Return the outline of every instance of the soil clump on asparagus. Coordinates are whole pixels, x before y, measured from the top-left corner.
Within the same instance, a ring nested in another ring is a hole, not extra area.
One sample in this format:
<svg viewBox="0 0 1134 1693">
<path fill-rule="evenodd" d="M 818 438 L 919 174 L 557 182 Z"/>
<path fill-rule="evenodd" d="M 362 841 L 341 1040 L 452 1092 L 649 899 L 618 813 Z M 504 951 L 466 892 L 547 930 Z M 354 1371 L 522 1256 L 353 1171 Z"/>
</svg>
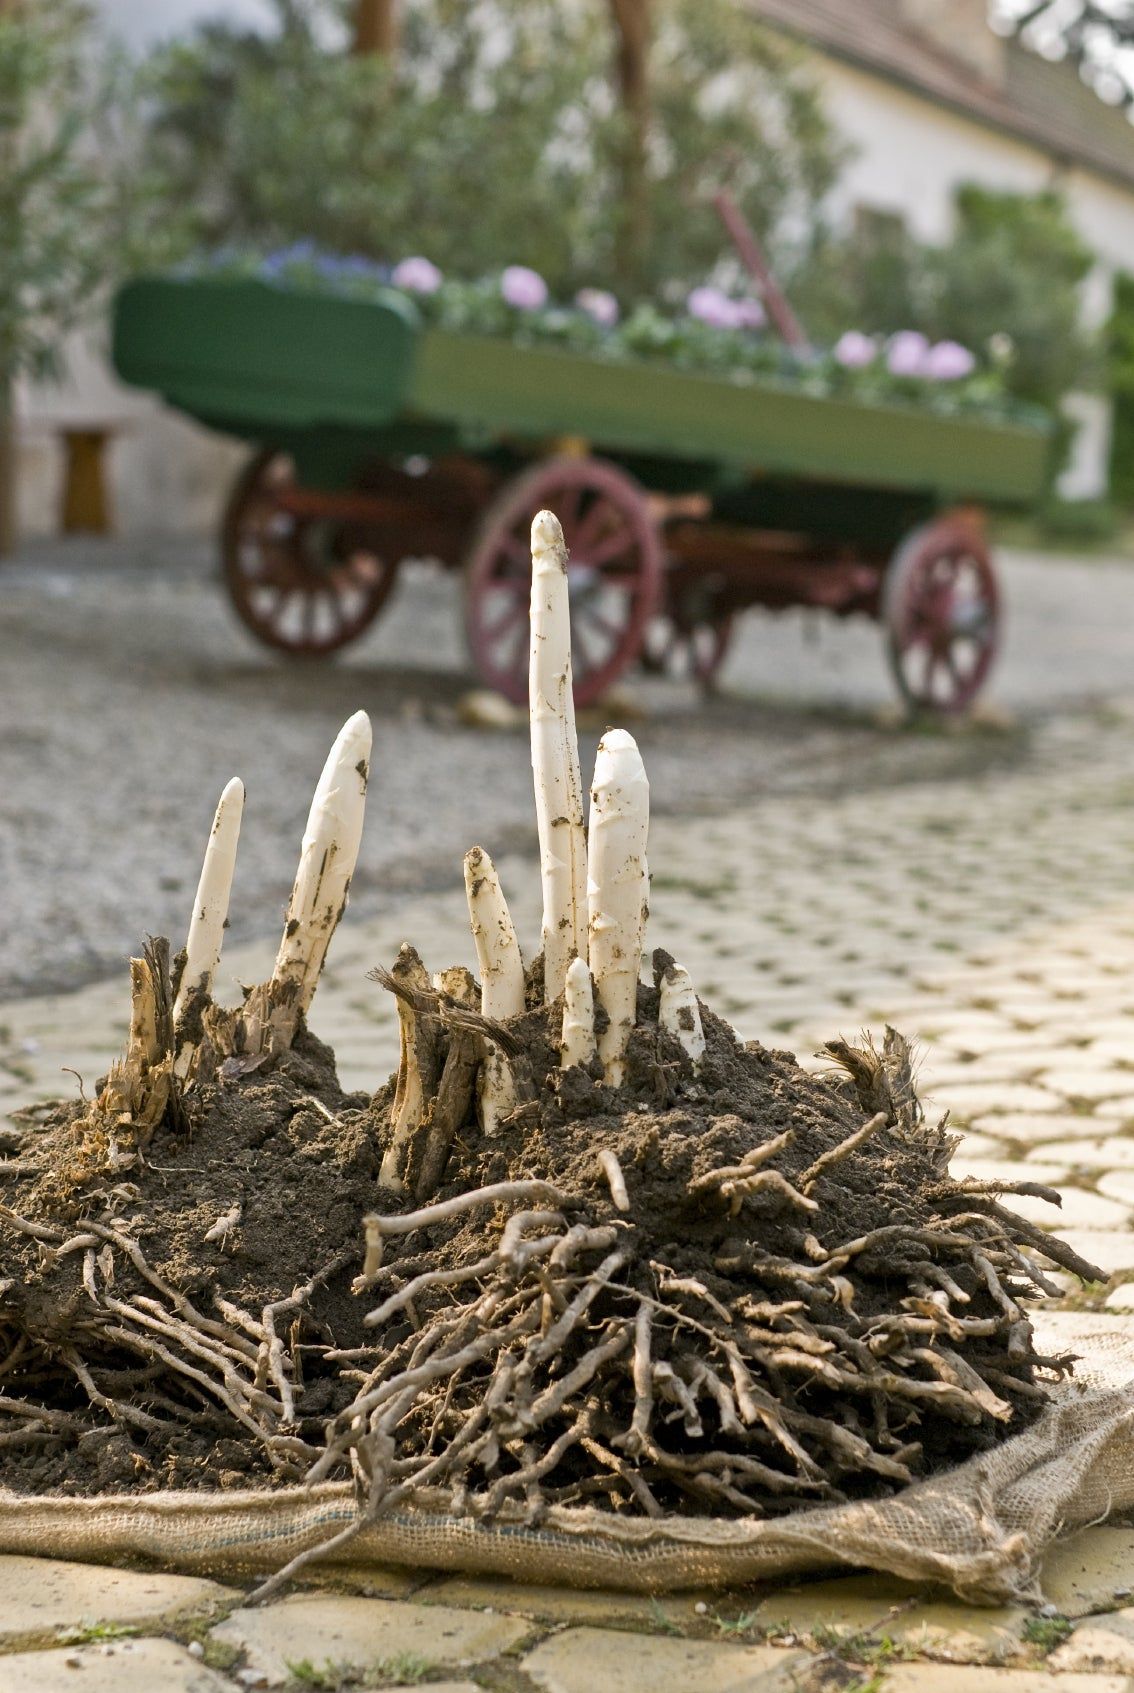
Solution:
<svg viewBox="0 0 1134 1693">
<path fill-rule="evenodd" d="M 395 1077 L 372 1099 L 340 1092 L 330 1050 L 303 1031 L 290 1051 L 247 1074 L 196 1082 L 141 1150 L 94 1171 L 83 1156 L 84 1109 L 62 1109 L 18 1154 L 34 1171 L 6 1182 L 0 1217 L 0 1420 L 4 1486 L 20 1491 L 100 1492 L 255 1485 L 355 1475 L 371 1517 L 417 1495 L 452 1510 L 536 1520 L 549 1503 L 584 1503 L 641 1514 L 773 1515 L 815 1503 L 886 1493 L 982 1450 L 1031 1422 L 1068 1360 L 1037 1358 L 1021 1298 L 1044 1285 L 1036 1255 L 1086 1276 L 1099 1273 L 997 1202 L 1002 1185 L 954 1182 L 946 1172 L 954 1137 L 923 1121 L 905 1043 L 890 1031 L 881 1050 L 832 1043 L 832 1073 L 816 1079 L 786 1053 L 745 1045 L 702 1005 L 706 1051 L 698 1067 L 659 1022 L 658 991 L 642 986 L 622 1087 L 605 1085 L 600 1064 L 559 1068 L 560 1006 L 540 1006 L 538 970 L 529 973 L 529 1012 L 494 1026 L 441 992 L 418 997 L 417 1026 L 430 1031 L 434 1092 L 406 1149 L 400 1195 L 378 1186 L 400 1104 Z M 491 1136 L 479 1127 L 468 1044 L 497 1044 L 509 1058 L 517 1104 Z M 439 1173 L 436 1125 L 447 1120 Z"/>
</svg>

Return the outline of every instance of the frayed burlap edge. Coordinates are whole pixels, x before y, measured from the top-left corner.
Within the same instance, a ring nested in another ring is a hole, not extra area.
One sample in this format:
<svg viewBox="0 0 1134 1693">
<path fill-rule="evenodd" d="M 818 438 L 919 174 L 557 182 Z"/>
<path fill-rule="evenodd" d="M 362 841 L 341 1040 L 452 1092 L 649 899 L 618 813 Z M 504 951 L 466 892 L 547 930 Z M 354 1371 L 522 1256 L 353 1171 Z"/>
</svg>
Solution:
<svg viewBox="0 0 1134 1693">
<path fill-rule="evenodd" d="M 1036 1595 L 1039 1561 L 1052 1539 L 1134 1505 L 1134 1340 L 1119 1324 L 1084 1343 L 1079 1382 L 1063 1387 L 1038 1422 L 989 1453 L 886 1499 L 801 1511 L 775 1520 L 743 1521 L 704 1518 L 628 1519 L 591 1509 L 552 1509 L 537 1530 L 498 1517 L 491 1525 L 445 1515 L 443 1499 L 425 1494 L 413 1510 L 402 1509 L 366 1528 L 327 1561 L 508 1576 L 531 1582 L 649 1592 L 734 1585 L 849 1566 L 942 1583 L 970 1602 L 996 1603 Z M 89 1498 L 29 1497 L 0 1492 L 0 1551 L 116 1563 L 140 1559 L 174 1569 L 229 1578 L 269 1572 L 344 1528 L 355 1515 L 354 1493 L 347 1483 L 206 1495 L 181 1492 Z"/>
</svg>

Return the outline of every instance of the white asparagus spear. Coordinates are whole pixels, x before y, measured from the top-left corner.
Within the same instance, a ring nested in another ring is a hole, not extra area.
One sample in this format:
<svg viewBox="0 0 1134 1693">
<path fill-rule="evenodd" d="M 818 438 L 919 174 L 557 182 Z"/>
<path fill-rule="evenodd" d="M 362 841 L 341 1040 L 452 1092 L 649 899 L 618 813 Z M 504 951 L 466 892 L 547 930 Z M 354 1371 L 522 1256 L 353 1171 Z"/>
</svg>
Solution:
<svg viewBox="0 0 1134 1693">
<path fill-rule="evenodd" d="M 498 1134 L 504 1120 L 515 1108 L 517 1103 L 514 1078 L 508 1057 L 496 1045 L 490 1045 L 478 1073 L 476 1091 L 477 1111 L 483 1133 L 490 1138 Z"/>
<path fill-rule="evenodd" d="M 588 966 L 582 958 L 576 958 L 571 963 L 566 974 L 561 1051 L 561 1068 L 566 1069 L 576 1065 L 586 1065 L 595 1056 L 596 1048 L 592 979 Z"/>
<path fill-rule="evenodd" d="M 523 962 L 514 927 L 492 860 L 480 846 L 474 846 L 464 859 L 464 877 L 472 932 L 481 980 L 481 1013 L 488 1018 L 499 1022 L 521 1014 L 525 1009 L 525 991 Z"/>
<path fill-rule="evenodd" d="M 299 865 L 286 917 L 285 927 L 269 987 L 274 1044 L 290 1045 L 300 1016 L 311 1004 L 332 936 L 344 910 L 361 840 L 372 739 L 370 719 L 360 710 L 345 723 L 329 754 L 313 798 L 302 843 Z"/>
<path fill-rule="evenodd" d="M 532 567 L 529 697 L 531 744 L 543 895 L 544 999 L 550 1004 L 563 990 L 567 968 L 573 958 L 586 955 L 586 842 L 583 818 L 583 794 L 576 735 L 571 668 L 567 554 L 559 521 L 548 511 L 540 511 L 533 522 L 531 534 Z"/>
<path fill-rule="evenodd" d="M 608 1083 L 621 1085 L 625 1050 L 636 1016 L 636 999 L 646 916 L 646 852 L 649 817 L 649 786 L 641 756 L 633 738 L 624 730 L 611 730 L 600 740 L 592 789 L 588 855 L 589 957 L 597 997 L 610 1021 L 598 1041 L 598 1049 Z"/>
<path fill-rule="evenodd" d="M 216 810 L 197 889 L 186 945 L 186 959 L 173 1009 L 173 1021 L 176 1028 L 192 995 L 199 992 L 210 994 L 221 955 L 224 931 L 227 919 L 245 796 L 244 784 L 235 777 L 225 786 Z"/>
<path fill-rule="evenodd" d="M 697 998 L 689 972 L 682 966 L 675 963 L 666 967 L 660 984 L 659 1025 L 674 1036 L 692 1061 L 695 1070 L 699 1067 L 705 1051 L 705 1041 Z"/>
<path fill-rule="evenodd" d="M 464 860 L 464 876 L 471 926 L 481 979 L 481 1015 L 499 1022 L 521 1014 L 526 1009 L 523 961 L 512 921 L 491 857 L 478 846 L 471 849 Z M 477 1108 L 483 1132 L 490 1137 L 498 1133 L 502 1121 L 516 1106 L 514 1078 L 507 1057 L 495 1046 L 491 1046 L 485 1058 L 477 1079 Z"/>
</svg>

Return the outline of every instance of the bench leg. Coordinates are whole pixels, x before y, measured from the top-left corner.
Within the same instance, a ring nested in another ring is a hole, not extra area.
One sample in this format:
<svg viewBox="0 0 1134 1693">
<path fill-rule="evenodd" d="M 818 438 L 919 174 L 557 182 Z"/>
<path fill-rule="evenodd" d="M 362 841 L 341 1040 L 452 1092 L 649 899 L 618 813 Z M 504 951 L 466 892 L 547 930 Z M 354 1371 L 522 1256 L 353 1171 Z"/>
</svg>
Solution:
<svg viewBox="0 0 1134 1693">
<path fill-rule="evenodd" d="M 65 472 L 61 524 L 64 534 L 83 533 L 105 535 L 111 531 L 110 508 L 105 476 L 105 455 L 109 432 L 104 429 L 67 429 L 62 432 L 65 449 Z"/>
</svg>

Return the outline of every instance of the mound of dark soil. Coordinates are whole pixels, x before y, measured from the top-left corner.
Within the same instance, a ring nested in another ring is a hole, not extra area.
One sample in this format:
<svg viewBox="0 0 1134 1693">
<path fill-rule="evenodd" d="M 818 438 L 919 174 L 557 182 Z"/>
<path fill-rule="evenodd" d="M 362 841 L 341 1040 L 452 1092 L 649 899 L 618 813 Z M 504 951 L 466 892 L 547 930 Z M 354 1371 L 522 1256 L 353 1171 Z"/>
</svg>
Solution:
<svg viewBox="0 0 1134 1693">
<path fill-rule="evenodd" d="M 991 1189 L 947 1176 L 952 1137 L 922 1121 L 903 1041 L 890 1034 L 883 1050 L 840 1048 L 829 1079 L 811 1077 L 787 1054 L 747 1045 L 702 1007 L 708 1049 L 698 1072 L 657 1021 L 657 993 L 642 988 L 625 1087 L 613 1091 L 584 1069 L 558 1070 L 557 1011 L 533 1010 L 498 1032 L 510 1050 L 519 1106 L 491 1138 L 464 1112 L 438 1187 L 422 1210 L 377 1188 L 395 1094 L 393 1081 L 371 1101 L 339 1091 L 330 1052 L 306 1033 L 273 1069 L 189 1089 L 183 1127 L 160 1126 L 141 1153 L 91 1171 L 80 1108 L 60 1112 L 20 1150 L 36 1173 L 7 1180 L 0 1216 L 0 1436 L 5 1486 L 30 1491 L 222 1486 L 355 1473 L 376 1512 L 421 1486 L 445 1487 L 456 1509 L 490 1513 L 507 1502 L 536 1517 L 546 1502 L 592 1501 L 635 1512 L 778 1513 L 822 1500 L 889 1492 L 1022 1429 L 1045 1403 L 1044 1380 L 1068 1361 L 1037 1358 L 1021 1299 L 1043 1281 L 1034 1256 L 1095 1276 L 1069 1249 L 1002 1209 Z M 443 998 L 437 1005 L 442 1053 L 454 1041 Z M 365 1268 L 362 1218 L 371 1212 Z"/>
</svg>

